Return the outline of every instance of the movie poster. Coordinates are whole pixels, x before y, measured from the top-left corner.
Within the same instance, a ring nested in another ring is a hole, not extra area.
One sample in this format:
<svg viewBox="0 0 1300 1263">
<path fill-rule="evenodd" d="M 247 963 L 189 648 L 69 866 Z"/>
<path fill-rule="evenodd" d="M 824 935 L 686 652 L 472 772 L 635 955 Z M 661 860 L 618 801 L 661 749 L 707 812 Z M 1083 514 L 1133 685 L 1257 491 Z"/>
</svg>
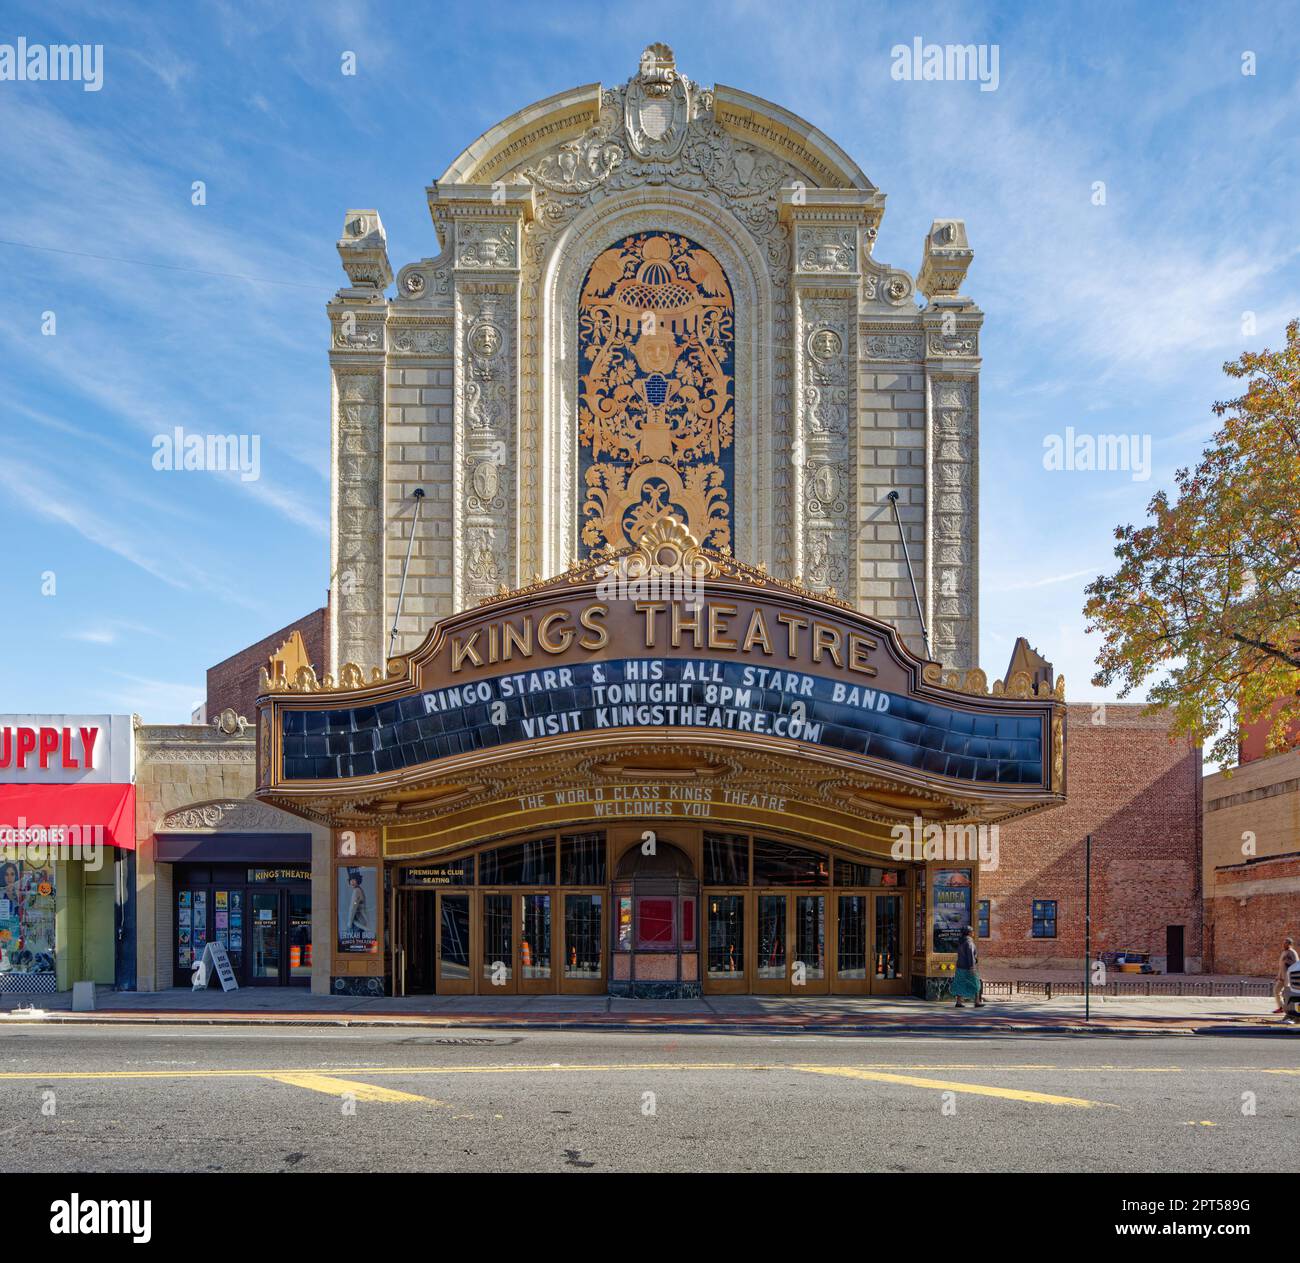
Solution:
<svg viewBox="0 0 1300 1263">
<path fill-rule="evenodd" d="M 378 869 L 372 866 L 348 866 L 337 869 L 338 893 L 337 911 L 338 921 L 338 949 L 341 953 L 358 954 L 373 954 L 377 952 Z"/>
<path fill-rule="evenodd" d="M 955 953 L 962 938 L 962 929 L 971 923 L 971 878 L 968 870 L 954 869 L 934 871 L 931 887 L 932 922 L 933 934 L 932 944 L 934 952 Z"/>
</svg>

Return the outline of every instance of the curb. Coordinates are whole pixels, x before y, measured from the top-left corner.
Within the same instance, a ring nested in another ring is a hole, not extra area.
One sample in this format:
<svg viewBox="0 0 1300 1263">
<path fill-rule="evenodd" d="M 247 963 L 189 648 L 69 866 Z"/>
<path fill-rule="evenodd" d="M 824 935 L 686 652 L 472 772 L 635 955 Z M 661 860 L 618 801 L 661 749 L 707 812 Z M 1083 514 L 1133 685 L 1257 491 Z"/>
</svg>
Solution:
<svg viewBox="0 0 1300 1263">
<path fill-rule="evenodd" d="M 336 1016 L 319 1014 L 250 1016 L 215 1013 L 209 1015 L 168 1013 L 151 1014 L 103 1012 L 90 1015 L 51 1012 L 40 1017 L 24 1017 L 16 1013 L 0 1014 L 0 1030 L 7 1021 L 13 1023 L 107 1026 L 193 1026 L 410 1029 L 431 1028 L 436 1030 L 571 1031 L 620 1033 L 729 1034 L 766 1034 L 915 1035 L 976 1034 L 986 1036 L 1053 1033 L 1072 1035 L 1174 1036 L 1211 1035 L 1242 1037 L 1296 1038 L 1300 1033 L 1300 1026 L 1252 1025 L 1185 1025 L 1162 1027 L 1134 1026 L 1081 1022 L 1053 1023 L 1018 1021 L 1005 1024 L 979 1023 L 828 1023 L 815 1020 L 777 1023 L 744 1020 L 735 1022 L 663 1020 L 612 1021 L 500 1018 L 471 1014 L 439 1016 Z"/>
</svg>

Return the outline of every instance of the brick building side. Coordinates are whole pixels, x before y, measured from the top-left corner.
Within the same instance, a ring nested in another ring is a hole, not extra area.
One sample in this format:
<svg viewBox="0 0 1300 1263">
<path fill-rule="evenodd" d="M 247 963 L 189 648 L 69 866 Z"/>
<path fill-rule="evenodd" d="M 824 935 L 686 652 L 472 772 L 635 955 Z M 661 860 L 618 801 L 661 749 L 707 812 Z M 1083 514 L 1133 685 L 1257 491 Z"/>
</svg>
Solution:
<svg viewBox="0 0 1300 1263">
<path fill-rule="evenodd" d="M 1295 878 L 1300 855 L 1300 749 L 1253 760 L 1228 772 L 1217 772 L 1205 777 L 1203 882 L 1206 902 L 1207 948 L 1215 972 L 1273 974 L 1280 940 L 1286 933 L 1300 938 L 1300 881 Z"/>
<path fill-rule="evenodd" d="M 1067 718 L 1067 803 L 1001 827 L 1000 861 L 996 871 L 981 871 L 979 896 L 990 903 L 989 936 L 980 943 L 987 964 L 1024 968 L 1081 967 L 1085 950 L 1085 837 L 1093 834 L 1092 905 L 1094 954 L 1124 949 L 1150 953 L 1156 969 L 1167 969 L 1167 928 L 1182 926 L 1185 971 L 1202 970 L 1201 805 L 1201 751 L 1185 739 L 1169 739 L 1167 715 L 1145 715 L 1142 704 L 1071 704 Z M 1034 937 L 1034 901 L 1056 901 L 1055 937 Z"/>
<path fill-rule="evenodd" d="M 1203 784 L 1205 824 L 1203 883 L 1207 898 L 1211 896 L 1216 868 L 1237 865 L 1254 858 L 1263 858 L 1300 850 L 1300 749 L 1250 762 L 1228 772 L 1216 772 L 1206 776 Z"/>
<path fill-rule="evenodd" d="M 1284 855 L 1262 857 L 1215 870 L 1215 883 L 1206 900 L 1206 934 L 1215 972 L 1272 977 L 1277 971 L 1282 939 L 1288 935 L 1300 941 L 1300 850 Z"/>
<path fill-rule="evenodd" d="M 295 630 L 301 634 L 309 658 L 319 678 L 332 669 L 328 656 L 328 608 L 323 606 L 208 669 L 206 683 L 206 719 L 213 720 L 226 707 L 251 720 L 255 716 L 260 670 L 267 665 L 268 658 L 279 649 Z"/>
</svg>

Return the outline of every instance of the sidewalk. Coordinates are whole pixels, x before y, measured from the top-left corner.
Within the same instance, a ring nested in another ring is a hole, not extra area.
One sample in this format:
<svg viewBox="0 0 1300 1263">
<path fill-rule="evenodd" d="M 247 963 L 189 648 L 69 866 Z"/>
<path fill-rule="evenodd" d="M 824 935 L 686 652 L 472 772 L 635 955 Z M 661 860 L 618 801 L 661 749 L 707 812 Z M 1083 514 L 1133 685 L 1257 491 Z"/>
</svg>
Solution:
<svg viewBox="0 0 1300 1263">
<path fill-rule="evenodd" d="M 303 988 L 254 988 L 222 993 L 218 988 L 199 993 L 179 988 L 155 993 L 121 992 L 100 988 L 94 1013 L 72 1013 L 70 993 L 41 998 L 35 1013 L 21 997 L 0 998 L 0 1026 L 13 1021 L 118 1023 L 482 1027 L 720 1032 L 763 1031 L 864 1033 L 1055 1032 L 1146 1034 L 1222 1033 L 1300 1036 L 1300 1026 L 1285 1024 L 1272 1015 L 1272 1000 L 1256 997 L 1149 996 L 1093 997 L 1090 1022 L 1085 1024 L 1081 997 L 994 997 L 978 1010 L 906 997 L 782 996 L 716 996 L 674 1002 L 563 995 L 369 997 L 313 995 Z"/>
</svg>

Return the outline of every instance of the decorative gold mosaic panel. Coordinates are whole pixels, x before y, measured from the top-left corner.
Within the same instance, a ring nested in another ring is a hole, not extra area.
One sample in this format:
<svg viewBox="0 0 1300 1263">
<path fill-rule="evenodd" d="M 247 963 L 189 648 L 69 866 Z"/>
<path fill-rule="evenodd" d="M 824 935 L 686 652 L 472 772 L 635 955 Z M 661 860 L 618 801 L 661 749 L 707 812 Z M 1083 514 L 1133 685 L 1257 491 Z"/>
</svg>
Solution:
<svg viewBox="0 0 1300 1263">
<path fill-rule="evenodd" d="M 621 549 L 637 545 L 647 528 L 665 517 L 674 517 L 702 544 L 717 549 L 730 549 L 734 454 L 734 301 L 728 279 L 714 255 L 686 237 L 663 232 L 629 236 L 599 255 L 585 278 L 578 307 L 579 437 L 583 498 L 579 510 L 579 531 L 584 554 L 606 547 Z"/>
</svg>

